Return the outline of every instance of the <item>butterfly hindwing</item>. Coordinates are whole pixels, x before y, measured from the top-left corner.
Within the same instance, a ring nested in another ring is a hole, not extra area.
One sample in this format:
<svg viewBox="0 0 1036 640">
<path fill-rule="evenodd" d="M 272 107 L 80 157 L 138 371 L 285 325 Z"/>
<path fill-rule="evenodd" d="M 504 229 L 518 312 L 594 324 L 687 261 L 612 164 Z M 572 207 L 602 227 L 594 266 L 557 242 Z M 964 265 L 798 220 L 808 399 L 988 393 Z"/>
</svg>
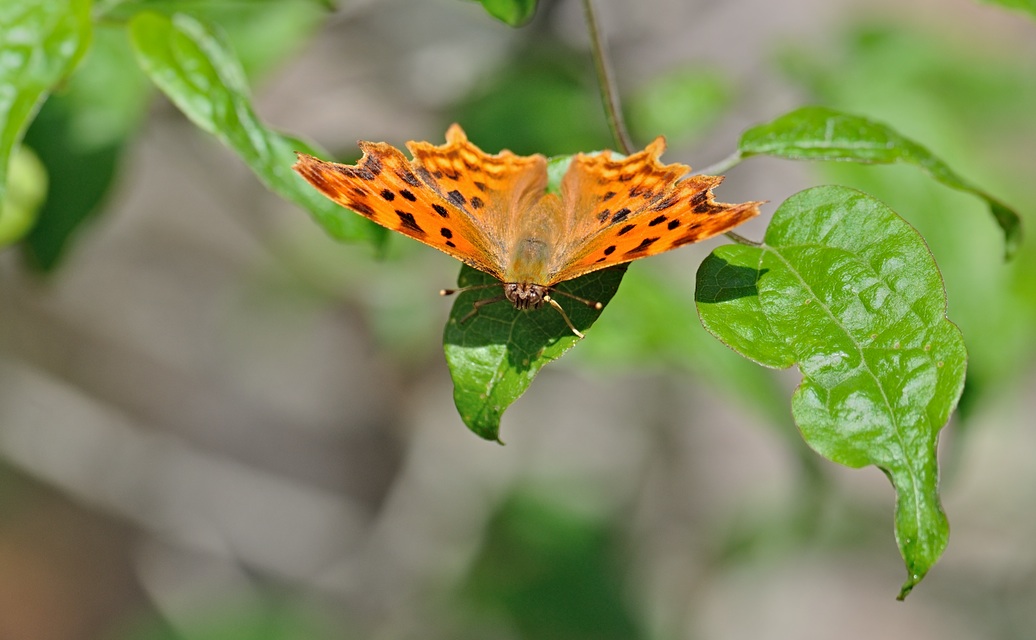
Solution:
<svg viewBox="0 0 1036 640">
<path fill-rule="evenodd" d="M 704 240 L 724 232 L 759 213 L 760 202 L 730 204 L 715 202 L 711 190 L 723 181 L 722 176 L 695 175 L 679 180 L 690 168 L 681 164 L 662 165 L 657 159 L 664 149 L 664 141 L 659 137 L 643 151 L 621 160 L 613 160 L 608 151 L 591 157 L 579 153 L 572 161 L 562 187 L 566 215 L 572 220 L 570 227 L 578 231 L 559 253 L 552 271 L 552 284 L 574 278 L 589 272 L 671 250 L 687 244 Z"/>
<path fill-rule="evenodd" d="M 454 124 L 447 131 L 445 145 L 433 145 L 427 142 L 410 141 L 407 145 L 414 158 L 412 165 L 420 179 L 443 198 L 467 213 L 483 231 L 503 250 L 508 235 L 519 216 L 525 215 L 542 195 L 546 186 L 546 159 L 541 155 L 519 156 L 507 150 L 494 154 L 486 153 L 470 142 L 459 125 Z"/>
</svg>

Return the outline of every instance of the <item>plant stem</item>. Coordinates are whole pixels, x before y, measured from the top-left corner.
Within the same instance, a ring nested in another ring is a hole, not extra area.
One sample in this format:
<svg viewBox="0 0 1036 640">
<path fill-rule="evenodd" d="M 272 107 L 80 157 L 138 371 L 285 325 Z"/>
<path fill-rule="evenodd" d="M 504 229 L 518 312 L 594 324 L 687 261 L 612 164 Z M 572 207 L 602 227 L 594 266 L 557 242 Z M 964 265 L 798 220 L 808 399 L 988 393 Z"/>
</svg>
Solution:
<svg viewBox="0 0 1036 640">
<path fill-rule="evenodd" d="M 700 171 L 695 171 L 696 174 L 709 175 L 721 175 L 741 162 L 742 158 L 740 151 L 735 151 L 734 153 L 720 161 Z"/>
<path fill-rule="evenodd" d="M 592 55 L 594 60 L 602 101 L 608 122 L 616 144 L 621 152 L 627 155 L 631 154 L 633 147 L 623 119 L 618 92 L 607 55 L 603 36 L 599 28 L 592 0 L 582 0 L 584 12 L 591 44 Z"/>
<path fill-rule="evenodd" d="M 731 231 L 727 231 L 724 235 L 736 243 L 748 246 L 752 246 L 757 247 L 762 246 L 762 242 L 753 241 Z"/>
</svg>

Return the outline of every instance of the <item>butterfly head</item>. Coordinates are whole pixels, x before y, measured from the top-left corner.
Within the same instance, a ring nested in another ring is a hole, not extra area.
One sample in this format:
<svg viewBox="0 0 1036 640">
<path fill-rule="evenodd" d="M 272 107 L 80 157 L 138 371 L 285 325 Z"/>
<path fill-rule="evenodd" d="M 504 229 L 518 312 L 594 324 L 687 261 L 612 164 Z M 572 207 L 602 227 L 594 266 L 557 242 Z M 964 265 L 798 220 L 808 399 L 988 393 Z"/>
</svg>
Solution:
<svg viewBox="0 0 1036 640">
<path fill-rule="evenodd" d="M 538 309 L 549 300 L 549 287 L 530 283 L 504 283 L 504 297 L 513 304 L 515 308 L 520 310 L 527 309 Z"/>
</svg>

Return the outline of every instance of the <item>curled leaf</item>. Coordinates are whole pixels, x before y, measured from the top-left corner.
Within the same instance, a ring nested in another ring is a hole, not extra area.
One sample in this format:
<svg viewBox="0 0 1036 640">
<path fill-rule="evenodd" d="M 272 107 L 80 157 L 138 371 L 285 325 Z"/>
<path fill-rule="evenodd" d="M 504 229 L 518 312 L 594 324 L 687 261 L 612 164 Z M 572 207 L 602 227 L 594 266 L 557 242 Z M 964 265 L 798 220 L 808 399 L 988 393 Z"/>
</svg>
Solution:
<svg viewBox="0 0 1036 640">
<path fill-rule="evenodd" d="M 825 107 L 811 106 L 797 109 L 770 122 L 753 127 L 744 132 L 738 144 L 740 156 L 765 155 L 794 159 L 842 161 L 885 164 L 903 162 L 915 165 L 946 186 L 975 195 L 986 201 L 994 218 L 1004 233 L 1006 258 L 1011 258 L 1016 252 L 1022 237 L 1021 220 L 1016 212 L 989 194 L 969 183 L 923 146 L 901 135 L 887 125 Z"/>
</svg>

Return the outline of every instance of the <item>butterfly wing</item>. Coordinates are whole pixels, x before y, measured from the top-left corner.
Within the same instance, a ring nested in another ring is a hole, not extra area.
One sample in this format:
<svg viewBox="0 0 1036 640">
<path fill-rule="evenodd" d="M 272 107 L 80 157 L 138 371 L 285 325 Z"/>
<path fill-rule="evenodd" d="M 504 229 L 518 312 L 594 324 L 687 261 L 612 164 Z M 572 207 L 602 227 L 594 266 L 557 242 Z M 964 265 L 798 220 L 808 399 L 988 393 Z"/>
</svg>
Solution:
<svg viewBox="0 0 1036 640">
<path fill-rule="evenodd" d="M 759 214 L 760 201 L 735 204 L 720 203 L 713 200 L 712 189 L 723 181 L 723 176 L 694 175 L 680 180 L 690 169 L 684 164 L 663 165 L 657 160 L 666 147 L 661 136 L 642 151 L 620 160 L 613 159 L 608 151 L 592 156 L 576 154 L 562 182 L 562 196 L 567 224 L 569 241 L 562 244 L 551 268 L 551 285 L 597 270 L 667 251 L 720 234 Z"/>
<path fill-rule="evenodd" d="M 447 144 L 438 146 L 422 142 L 407 143 L 415 159 L 410 161 L 396 148 L 385 143 L 359 142 L 363 155 L 355 166 L 323 161 L 301 152 L 293 169 L 331 200 L 385 227 L 433 247 L 475 268 L 502 279 L 504 246 L 497 227 L 511 215 L 514 184 L 535 186 L 538 172 L 546 182 L 545 159 L 541 156 L 521 157 L 507 152 L 495 155 L 486 154 L 469 142 L 459 126 L 453 125 L 447 133 Z"/>
</svg>

